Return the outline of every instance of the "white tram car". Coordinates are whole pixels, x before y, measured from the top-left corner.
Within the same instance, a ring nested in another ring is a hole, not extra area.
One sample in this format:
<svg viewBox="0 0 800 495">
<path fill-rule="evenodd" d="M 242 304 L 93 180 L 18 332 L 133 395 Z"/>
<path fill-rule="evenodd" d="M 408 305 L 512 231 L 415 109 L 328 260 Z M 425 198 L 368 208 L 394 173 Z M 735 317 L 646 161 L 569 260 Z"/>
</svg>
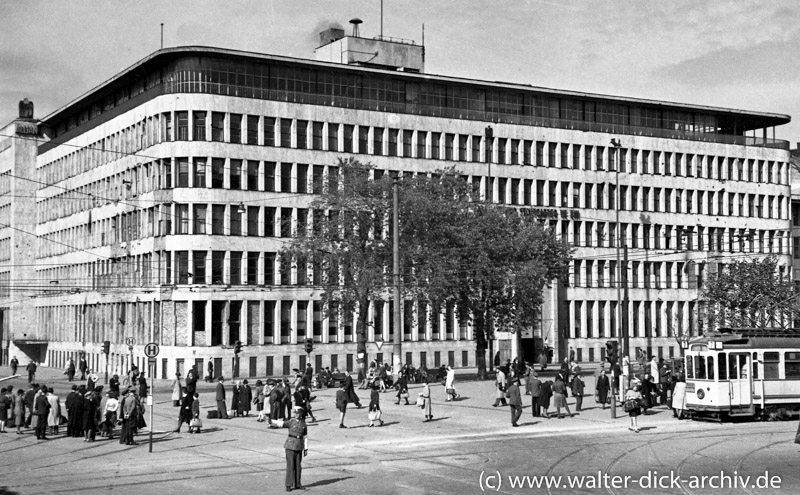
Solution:
<svg viewBox="0 0 800 495">
<path fill-rule="evenodd" d="M 800 410 L 800 332 L 782 329 L 732 329 L 722 328 L 715 332 L 710 332 L 701 337 L 690 340 L 685 351 L 685 412 L 693 416 L 705 415 L 720 419 L 733 416 L 753 416 L 763 418 L 771 416 L 786 417 Z"/>
</svg>

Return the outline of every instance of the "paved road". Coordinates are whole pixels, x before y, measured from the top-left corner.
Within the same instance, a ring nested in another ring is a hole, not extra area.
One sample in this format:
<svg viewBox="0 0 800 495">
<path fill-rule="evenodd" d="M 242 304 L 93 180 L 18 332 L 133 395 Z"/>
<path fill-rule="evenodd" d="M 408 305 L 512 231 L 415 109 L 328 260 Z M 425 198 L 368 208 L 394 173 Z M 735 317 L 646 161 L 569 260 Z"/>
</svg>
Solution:
<svg viewBox="0 0 800 495">
<path fill-rule="evenodd" d="M 333 406 L 334 390 L 316 391 L 315 413 L 320 421 L 309 426 L 311 454 L 305 459 L 303 479 L 310 493 L 424 494 L 523 493 L 751 493 L 799 493 L 798 446 L 793 443 L 797 422 L 723 424 L 675 420 L 665 408 L 640 418 L 641 434 L 628 431 L 628 418 L 622 415 L 614 421 L 589 398 L 582 414 L 562 420 L 533 418 L 527 406 L 520 428 L 511 428 L 508 407 L 491 408 L 493 388 L 490 382 L 463 382 L 458 385 L 462 400 L 444 404 L 444 387 L 434 386 L 434 421 L 424 424 L 421 410 L 413 406 L 395 405 L 391 393 L 381 394 L 385 425 L 379 428 L 367 428 L 366 408 L 349 410 L 345 421 L 349 429 L 338 429 L 338 415 Z M 168 433 L 174 426 L 175 413 L 168 392 L 163 383 L 156 388 L 154 451 L 149 453 L 145 434 L 139 437 L 140 446 L 126 447 L 115 441 L 100 440 L 87 444 L 78 439 L 60 438 L 40 443 L 31 435 L 0 434 L 0 483 L 19 493 L 105 493 L 117 486 L 116 493 L 140 493 L 143 489 L 165 493 L 283 493 L 285 430 L 270 430 L 253 417 L 228 420 L 205 420 L 206 430 L 199 435 Z M 553 475 L 557 487 L 511 487 L 514 476 Z M 780 486 L 766 489 L 754 487 L 764 473 L 780 477 Z M 211 409 L 212 384 L 200 384 L 202 409 Z M 66 391 L 66 383 L 47 371 L 56 387 Z M 642 483 L 655 478 L 662 486 L 643 487 Z M 582 488 L 568 486 L 578 480 L 584 484 Z M 721 473 L 729 478 L 709 478 Z M 366 405 L 368 394 L 360 391 Z"/>
</svg>

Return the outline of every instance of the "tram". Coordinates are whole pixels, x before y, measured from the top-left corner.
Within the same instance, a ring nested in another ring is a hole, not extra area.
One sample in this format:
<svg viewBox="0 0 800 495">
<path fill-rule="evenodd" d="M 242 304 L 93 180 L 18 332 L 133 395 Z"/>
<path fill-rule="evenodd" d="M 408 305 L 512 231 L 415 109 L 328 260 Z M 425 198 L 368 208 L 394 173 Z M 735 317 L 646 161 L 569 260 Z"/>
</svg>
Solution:
<svg viewBox="0 0 800 495">
<path fill-rule="evenodd" d="M 763 329 L 747 328 L 739 329 L 721 328 L 715 332 L 710 332 L 689 341 L 685 348 L 685 414 L 692 416 L 709 416 L 720 420 L 736 416 L 749 416 L 761 418 L 786 418 L 800 411 L 800 331 L 783 329 Z"/>
</svg>

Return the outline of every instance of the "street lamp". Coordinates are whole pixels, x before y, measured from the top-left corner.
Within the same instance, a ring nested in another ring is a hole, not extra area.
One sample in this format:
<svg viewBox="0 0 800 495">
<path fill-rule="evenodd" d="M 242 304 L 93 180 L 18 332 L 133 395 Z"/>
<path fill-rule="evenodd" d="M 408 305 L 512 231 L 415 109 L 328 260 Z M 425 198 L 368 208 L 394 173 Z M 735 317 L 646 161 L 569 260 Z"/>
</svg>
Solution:
<svg viewBox="0 0 800 495">
<path fill-rule="evenodd" d="M 610 143 L 614 150 L 615 168 L 615 204 L 614 202 L 616 228 L 615 226 L 616 239 L 615 246 L 616 250 L 617 292 L 617 317 L 618 333 L 617 338 L 619 351 L 619 365 L 621 370 L 623 356 L 627 355 L 628 351 L 627 341 L 623 337 L 623 333 L 627 334 L 627 330 L 622 324 L 622 299 L 621 295 L 622 273 L 622 269 L 620 256 L 621 236 L 621 227 L 619 219 L 620 201 L 619 175 L 620 163 L 620 156 L 621 143 L 616 139 L 612 138 Z M 611 406 L 611 417 L 616 418 L 616 393 L 612 383 Z"/>
</svg>

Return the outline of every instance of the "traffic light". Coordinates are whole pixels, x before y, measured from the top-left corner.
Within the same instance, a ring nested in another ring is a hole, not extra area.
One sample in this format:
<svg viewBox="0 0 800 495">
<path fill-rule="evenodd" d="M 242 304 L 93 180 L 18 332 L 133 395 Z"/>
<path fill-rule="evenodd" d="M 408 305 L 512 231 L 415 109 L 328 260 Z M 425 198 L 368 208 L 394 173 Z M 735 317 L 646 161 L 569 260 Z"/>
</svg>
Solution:
<svg viewBox="0 0 800 495">
<path fill-rule="evenodd" d="M 242 342 L 237 340 L 234 345 L 234 352 L 237 357 L 240 352 L 241 354 L 242 348 Z"/>
<path fill-rule="evenodd" d="M 611 340 L 606 342 L 606 360 L 612 365 L 618 362 L 618 342 L 615 340 Z"/>
<path fill-rule="evenodd" d="M 107 340 L 103 342 L 103 353 L 107 355 L 111 354 L 110 353 L 110 341 Z"/>
<path fill-rule="evenodd" d="M 308 355 L 309 354 L 313 351 L 313 339 L 309 339 L 311 338 L 305 340 L 305 351 Z"/>
</svg>

